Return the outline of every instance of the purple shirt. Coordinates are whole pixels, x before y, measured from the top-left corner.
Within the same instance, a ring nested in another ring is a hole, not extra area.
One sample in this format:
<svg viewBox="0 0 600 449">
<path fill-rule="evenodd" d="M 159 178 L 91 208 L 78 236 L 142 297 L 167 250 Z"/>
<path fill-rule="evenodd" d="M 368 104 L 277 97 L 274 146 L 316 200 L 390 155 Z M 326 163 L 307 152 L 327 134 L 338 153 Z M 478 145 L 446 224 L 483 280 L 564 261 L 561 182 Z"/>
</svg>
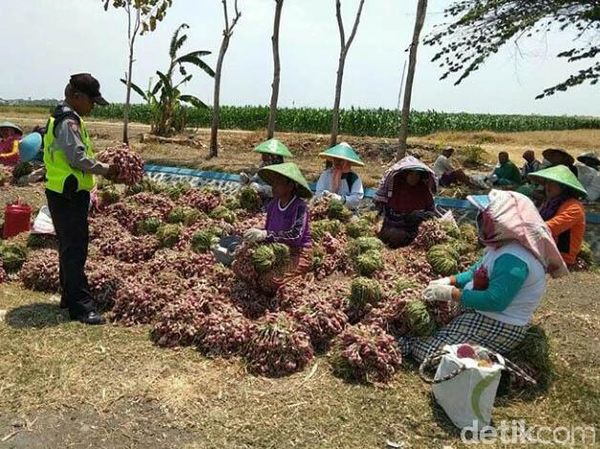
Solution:
<svg viewBox="0 0 600 449">
<path fill-rule="evenodd" d="M 274 199 L 270 201 L 267 207 L 267 214 L 266 223 L 267 237 L 266 241 L 269 243 L 284 243 L 291 247 L 305 248 L 312 246 L 312 239 L 310 234 L 309 221 L 309 214 L 307 204 L 300 198 L 294 197 L 285 208 L 282 208 L 278 199 Z"/>
</svg>

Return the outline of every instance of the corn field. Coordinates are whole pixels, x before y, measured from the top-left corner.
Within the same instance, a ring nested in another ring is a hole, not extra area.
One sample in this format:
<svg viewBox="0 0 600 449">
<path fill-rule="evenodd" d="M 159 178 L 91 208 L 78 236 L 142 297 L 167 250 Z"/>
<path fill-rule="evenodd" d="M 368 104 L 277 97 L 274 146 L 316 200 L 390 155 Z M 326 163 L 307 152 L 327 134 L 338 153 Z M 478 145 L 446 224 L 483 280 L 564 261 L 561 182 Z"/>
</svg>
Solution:
<svg viewBox="0 0 600 449">
<path fill-rule="evenodd" d="M 411 135 L 425 135 L 440 131 L 482 131 L 507 132 L 582 129 L 600 129 L 600 118 L 588 118 L 573 116 L 507 115 L 460 113 L 448 113 L 433 111 L 411 111 L 409 130 Z M 398 114 L 396 110 L 378 109 L 351 109 L 341 110 L 340 127 L 342 134 L 361 136 L 386 137 L 394 138 L 398 136 Z M 328 134 L 331 128 L 331 110 L 311 108 L 281 108 L 278 113 L 277 130 L 284 132 L 298 132 Z M 221 129 L 262 130 L 266 129 L 269 112 L 268 107 L 246 106 L 222 106 L 221 111 Z M 189 127 L 209 128 L 212 120 L 212 109 L 188 108 L 184 109 Z M 92 115 L 96 118 L 112 120 L 123 120 L 123 104 L 114 104 L 109 106 L 95 108 Z M 152 112 L 149 106 L 135 103 L 131 108 L 130 119 L 135 122 L 150 123 Z M 17 113 L 36 112 L 50 112 L 54 107 L 49 105 L 32 107 L 33 106 L 0 106 L 0 111 Z"/>
<path fill-rule="evenodd" d="M 409 133 L 413 135 L 424 135 L 440 131 L 485 131 L 506 132 L 548 130 L 585 129 L 600 129 L 600 119 L 569 116 L 506 115 L 455 113 L 448 113 L 432 111 L 421 112 L 413 111 L 410 117 Z M 396 110 L 376 109 L 351 109 L 341 110 L 340 127 L 342 134 L 361 136 L 390 137 L 398 137 L 398 114 Z M 297 132 L 329 134 L 331 126 L 331 111 L 327 109 L 303 108 L 283 108 L 278 111 L 277 130 L 284 132 Z M 261 130 L 266 128 L 269 114 L 268 107 L 243 106 L 223 106 L 221 112 L 221 129 Z M 206 128 L 211 126 L 212 113 L 211 109 L 185 108 L 188 126 Z M 98 118 L 111 119 L 121 119 L 123 115 L 123 106 L 117 104 L 93 110 L 93 115 Z M 129 116 L 133 122 L 150 123 L 152 113 L 149 107 L 145 105 L 133 105 Z"/>
</svg>

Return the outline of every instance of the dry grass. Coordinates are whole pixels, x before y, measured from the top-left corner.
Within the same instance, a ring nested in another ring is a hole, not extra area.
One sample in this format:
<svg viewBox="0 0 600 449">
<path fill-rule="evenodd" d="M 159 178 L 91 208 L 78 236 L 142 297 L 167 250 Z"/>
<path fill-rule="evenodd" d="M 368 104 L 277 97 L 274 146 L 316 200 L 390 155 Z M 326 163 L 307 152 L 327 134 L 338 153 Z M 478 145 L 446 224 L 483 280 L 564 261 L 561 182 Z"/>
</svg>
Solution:
<svg viewBox="0 0 600 449">
<path fill-rule="evenodd" d="M 427 136 L 410 138 L 409 143 L 425 162 L 432 163 L 441 148 L 450 144 L 460 149 L 467 146 L 479 145 L 485 152 L 484 161 L 495 164 L 498 151 L 507 151 L 518 165 L 522 164 L 521 155 L 526 148 L 534 148 L 541 159 L 541 150 L 550 147 L 563 147 L 575 155 L 584 150 L 596 148 L 600 139 L 600 130 L 575 130 L 571 131 L 555 131 L 504 133 L 483 132 L 463 133 L 437 133 Z M 236 173 L 243 170 L 250 171 L 256 170 L 258 159 L 252 151 L 253 147 L 264 139 L 264 133 L 247 131 L 227 130 L 220 132 L 221 153 L 217 159 L 205 160 L 208 155 L 209 131 L 204 129 L 190 131 L 201 144 L 199 148 L 170 144 L 140 144 L 141 134 L 149 132 L 149 126 L 141 124 L 132 124 L 130 133 L 136 149 L 150 162 L 213 170 L 221 170 Z M 376 186 L 384 170 L 394 158 L 397 147 L 396 139 L 344 136 L 340 136 L 340 140 L 345 140 L 357 148 L 367 163 L 365 167 L 356 169 L 366 186 Z M 296 133 L 278 133 L 277 137 L 286 143 L 296 156 L 294 160 L 310 180 L 316 180 L 324 167 L 317 154 L 327 148 L 328 136 Z M 105 121 L 90 121 L 89 125 L 97 148 L 101 149 L 119 141 L 122 131 L 121 123 Z M 43 124 L 47 118 L 46 114 L 34 113 L 28 114 L 16 113 L 9 119 L 27 129 Z"/>
<path fill-rule="evenodd" d="M 437 133 L 418 139 L 422 141 L 443 146 L 448 145 L 479 145 L 494 155 L 501 151 L 508 151 L 512 159 L 521 163 L 521 156 L 524 150 L 530 148 L 536 150 L 540 159 L 541 153 L 545 148 L 563 148 L 567 150 L 574 156 L 584 151 L 598 149 L 600 140 L 600 130 L 574 130 L 572 131 L 538 131 L 511 133 L 478 132 L 468 133 Z"/>
</svg>

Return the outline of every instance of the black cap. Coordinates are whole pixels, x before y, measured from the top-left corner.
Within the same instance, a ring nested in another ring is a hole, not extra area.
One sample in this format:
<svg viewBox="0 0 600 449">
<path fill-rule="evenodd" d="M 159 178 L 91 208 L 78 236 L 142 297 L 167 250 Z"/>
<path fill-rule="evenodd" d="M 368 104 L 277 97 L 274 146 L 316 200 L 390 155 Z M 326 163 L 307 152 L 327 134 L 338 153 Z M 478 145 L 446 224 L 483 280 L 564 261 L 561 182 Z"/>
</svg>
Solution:
<svg viewBox="0 0 600 449">
<path fill-rule="evenodd" d="M 76 90 L 88 96 L 97 104 L 101 106 L 105 106 L 109 104 L 102 96 L 100 92 L 100 84 L 91 74 L 87 73 L 83 73 L 77 74 L 71 76 L 69 84 Z"/>
</svg>

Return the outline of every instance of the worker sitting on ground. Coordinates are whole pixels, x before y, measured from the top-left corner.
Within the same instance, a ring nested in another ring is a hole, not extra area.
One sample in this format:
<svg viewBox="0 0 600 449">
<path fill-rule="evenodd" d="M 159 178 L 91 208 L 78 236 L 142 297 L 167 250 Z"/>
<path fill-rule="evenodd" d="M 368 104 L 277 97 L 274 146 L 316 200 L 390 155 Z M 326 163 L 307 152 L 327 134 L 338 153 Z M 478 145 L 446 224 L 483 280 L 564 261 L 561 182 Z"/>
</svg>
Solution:
<svg viewBox="0 0 600 449">
<path fill-rule="evenodd" d="M 529 175 L 529 178 L 545 187 L 545 200 L 540 209 L 540 214 L 546 222 L 562 256 L 568 266 L 574 265 L 583 243 L 586 225 L 585 218 L 585 209 L 579 198 L 586 196 L 586 191 L 576 177 L 566 166 L 558 165 Z"/>
<path fill-rule="evenodd" d="M 525 162 L 521 169 L 521 176 L 524 180 L 531 173 L 535 172 L 541 169 L 541 162 L 535 158 L 535 154 L 533 150 L 526 150 L 522 156 Z"/>
<path fill-rule="evenodd" d="M 295 163 L 284 163 L 261 168 L 258 173 L 261 179 L 271 186 L 274 198 L 268 203 L 265 229 L 252 228 L 244 233 L 244 239 L 249 242 L 280 243 L 286 244 L 290 249 L 291 261 L 285 273 L 281 274 L 272 273 L 269 278 L 264 278 L 261 288 L 267 292 L 274 293 L 279 287 L 292 278 L 306 273 L 310 270 L 312 241 L 310 231 L 308 205 L 304 199 L 311 199 L 312 193 L 304 177 Z"/>
<path fill-rule="evenodd" d="M 498 154 L 498 163 L 491 177 L 493 185 L 500 186 L 517 186 L 521 184 L 521 175 L 517 166 L 511 161 L 510 161 L 508 153 L 503 151 Z"/>
<path fill-rule="evenodd" d="M 352 166 L 365 166 L 358 155 L 349 144 L 344 142 L 331 148 L 324 152 L 320 153 L 321 157 L 326 159 L 328 167 L 321 175 L 317 183 L 316 190 L 316 198 L 323 197 L 338 200 L 351 209 L 356 209 L 364 196 L 364 191 L 362 182 L 359 176 L 352 170 Z"/>
<path fill-rule="evenodd" d="M 427 165 L 412 156 L 406 156 L 385 172 L 373 200 L 383 216 L 383 222 L 379 236 L 382 241 L 392 248 L 396 248 L 410 244 L 416 236 L 420 225 L 423 221 L 437 216 L 435 208 L 433 194 L 436 188 L 434 173 Z"/>
<path fill-rule="evenodd" d="M 455 151 L 453 147 L 448 147 L 443 150 L 434 163 L 433 168 L 437 180 L 440 187 L 447 187 L 457 183 L 461 183 L 467 185 L 473 185 L 473 183 L 469 176 L 465 174 L 463 170 L 454 168 L 450 160 Z"/>
<path fill-rule="evenodd" d="M 23 134 L 21 128 L 10 122 L 7 121 L 0 123 L 0 164 L 12 166 L 16 165 L 19 161 L 19 142 Z"/>
<path fill-rule="evenodd" d="M 553 167 L 559 165 L 563 165 L 569 168 L 575 176 L 578 176 L 577 168 L 574 164 L 575 160 L 566 150 L 557 148 L 551 148 L 544 150 L 543 155 L 544 159 L 549 163 L 546 165 L 543 164 L 542 168 L 548 168 Z"/>
<path fill-rule="evenodd" d="M 255 147 L 254 152 L 261 154 L 261 162 L 258 169 L 272 165 L 284 163 L 287 156 L 289 158 L 294 157 L 290 151 L 283 143 L 276 139 L 271 139 L 261 143 Z M 249 185 L 257 191 L 264 200 L 270 200 L 272 196 L 271 186 L 262 181 L 262 179 L 257 174 L 251 177 L 246 173 L 242 172 L 240 175 L 240 183 L 243 185 Z"/>
<path fill-rule="evenodd" d="M 600 165 L 600 159 L 594 151 L 582 153 L 577 159 L 579 161 L 574 164 L 577 169 L 578 175 L 578 179 L 581 183 L 587 192 L 587 200 L 592 203 L 600 198 L 600 171 L 597 170 Z"/>
<path fill-rule="evenodd" d="M 489 195 L 467 197 L 479 210 L 477 221 L 480 241 L 486 246 L 483 257 L 465 272 L 430 282 L 423 294 L 426 301 L 444 301 L 456 303 L 463 310 L 461 314 L 431 337 L 401 337 L 400 344 L 403 355 L 412 355 L 419 363 L 446 345 L 472 343 L 502 354 L 507 354 L 517 346 L 525 337 L 533 315 L 540 303 L 546 288 L 545 272 L 556 278 L 565 275 L 568 271 L 548 230 L 531 201 L 519 193 L 508 191 L 492 190 Z"/>
</svg>

